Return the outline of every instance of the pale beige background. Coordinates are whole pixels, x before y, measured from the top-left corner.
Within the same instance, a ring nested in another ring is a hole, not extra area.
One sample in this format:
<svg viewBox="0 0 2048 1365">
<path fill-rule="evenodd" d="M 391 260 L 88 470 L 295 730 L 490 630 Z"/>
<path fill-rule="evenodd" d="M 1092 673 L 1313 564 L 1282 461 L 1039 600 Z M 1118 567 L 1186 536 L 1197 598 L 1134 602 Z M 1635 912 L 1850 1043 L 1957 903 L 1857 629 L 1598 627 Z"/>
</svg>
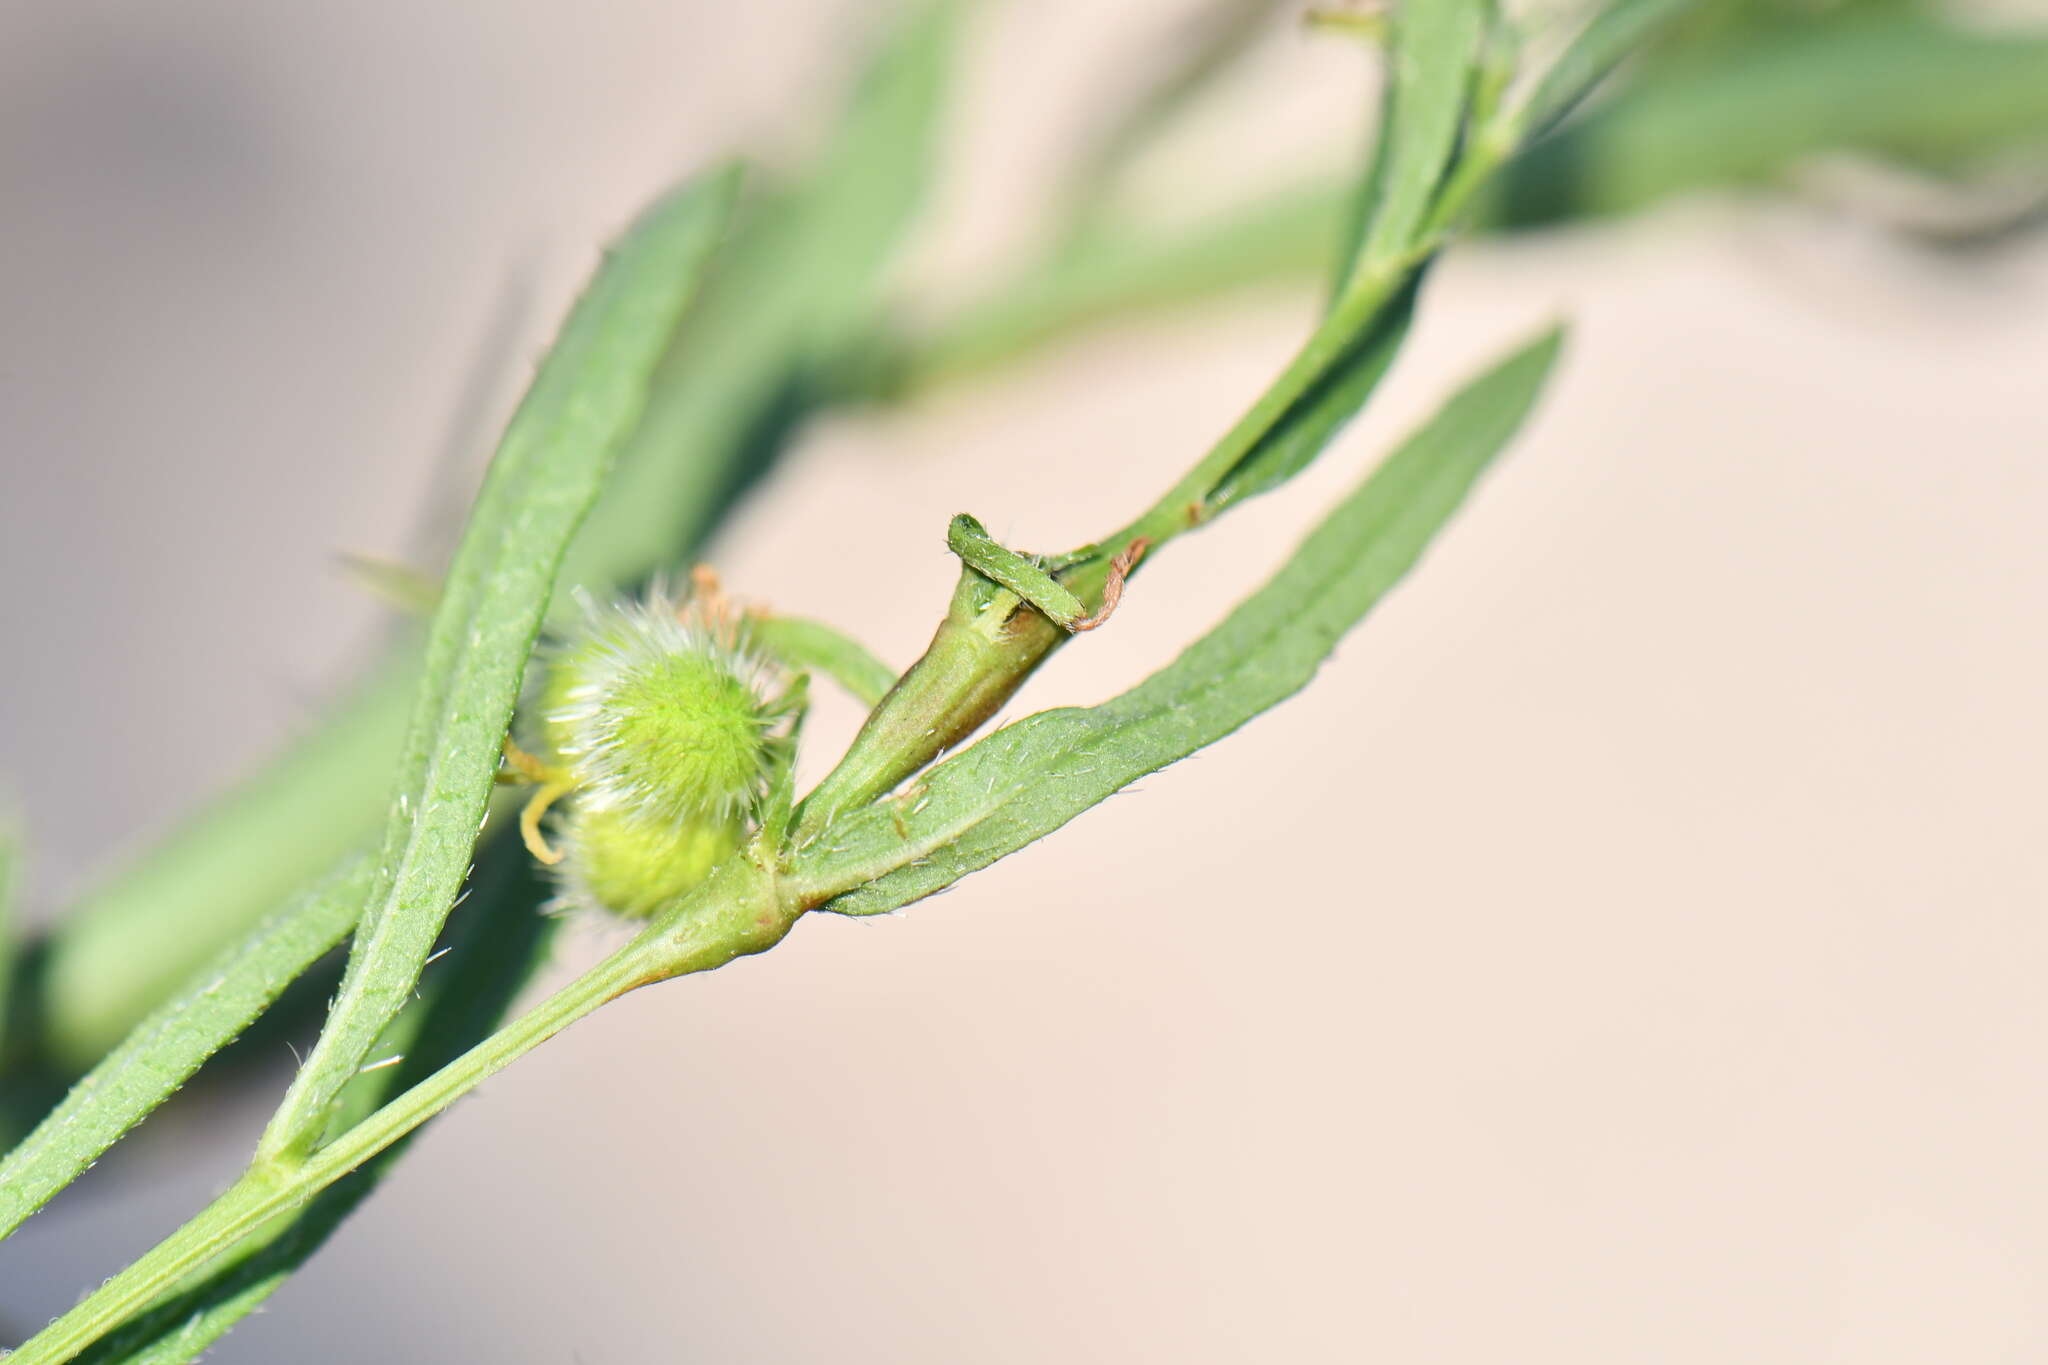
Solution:
<svg viewBox="0 0 2048 1365">
<path fill-rule="evenodd" d="M 1441 275 L 1387 400 L 1301 485 L 1161 557 L 1116 622 L 1046 670 L 1031 703 L 1098 699 L 1145 672 L 1276 562 L 1308 519 L 1458 376 L 1553 312 L 1578 320 L 1570 358 L 1529 436 L 1419 573 L 1294 704 L 940 900 L 883 923 L 810 922 L 773 956 L 624 1002 L 527 1061 L 435 1129 L 345 1235 L 214 1358 L 223 1361 L 2023 1362 L 2048 1358 L 2043 829 L 2048 597 L 2048 251 L 1955 269 L 1819 213 L 1697 205 L 1621 231 L 1465 251 Z M 376 619 L 331 565 L 334 548 L 400 553 L 418 528 L 439 453 L 504 406 L 600 240 L 673 171 L 743 137 L 785 146 L 873 5 L 504 3 L 15 5 L 0 40 L 1 330 L 0 636 L 11 643 L 0 755 L 37 835 L 42 908 L 295 726 Z M 1033 547 L 1082 540 L 1129 511 L 1224 424 L 1286 353 L 1313 301 L 1280 292 L 1187 320 L 1123 328 L 912 413 L 832 423 L 737 523 L 718 560 L 738 589 L 854 627 L 898 661 L 915 652 L 951 581 L 941 528 L 962 508 Z M 1184 2 L 1005 5 L 979 33 L 952 188 L 925 243 L 931 280 L 956 283 L 1001 242 L 1120 72 Z M 0 1253 L 0 1313 L 17 1325 L 53 1312 L 192 1208 L 239 1156 L 265 1096 L 226 1126 L 191 1116 Z M 1359 82 L 1351 56 L 1285 36 L 1160 174 L 1313 159 L 1343 145 Z"/>
</svg>

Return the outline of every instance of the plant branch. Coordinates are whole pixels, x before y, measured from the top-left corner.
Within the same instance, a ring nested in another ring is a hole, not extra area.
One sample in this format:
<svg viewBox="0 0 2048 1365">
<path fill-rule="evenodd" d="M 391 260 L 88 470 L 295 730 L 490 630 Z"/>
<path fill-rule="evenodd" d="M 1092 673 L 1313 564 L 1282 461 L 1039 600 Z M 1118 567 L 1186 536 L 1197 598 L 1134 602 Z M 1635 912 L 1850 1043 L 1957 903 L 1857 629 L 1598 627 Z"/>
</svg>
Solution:
<svg viewBox="0 0 2048 1365">
<path fill-rule="evenodd" d="M 270 918 L 195 974 L 181 993 L 161 1007 L 71 1090 L 62 1103 L 0 1162 L 0 1236 L 2 1240 L 189 1079 L 209 1057 L 233 1039 L 314 962 L 337 946 L 356 922 L 370 878 L 367 859 L 346 861 L 323 885 Z"/>
<path fill-rule="evenodd" d="M 614 252 L 577 305 L 506 432 L 481 491 L 437 605 L 404 763 L 380 855 L 338 997 L 319 1038 L 258 1145 L 259 1165 L 312 1151 L 322 1140 L 332 1104 L 408 997 L 465 877 L 494 782 L 507 728 L 568 542 L 597 497 L 615 447 L 637 420 L 655 367 L 719 240 L 737 188 L 737 172 L 728 169 L 691 182 L 652 208 Z"/>
<path fill-rule="evenodd" d="M 755 856 L 736 859 L 697 891 L 658 917 L 645 931 L 540 1004 L 309 1155 L 286 1154 L 258 1161 L 211 1205 L 8 1357 L 9 1365 L 61 1365 L 272 1220 L 300 1206 L 443 1110 L 501 1069 L 610 1001 L 644 985 L 722 966 L 742 956 L 764 951 L 782 939 L 802 912 L 757 849 Z"/>
</svg>

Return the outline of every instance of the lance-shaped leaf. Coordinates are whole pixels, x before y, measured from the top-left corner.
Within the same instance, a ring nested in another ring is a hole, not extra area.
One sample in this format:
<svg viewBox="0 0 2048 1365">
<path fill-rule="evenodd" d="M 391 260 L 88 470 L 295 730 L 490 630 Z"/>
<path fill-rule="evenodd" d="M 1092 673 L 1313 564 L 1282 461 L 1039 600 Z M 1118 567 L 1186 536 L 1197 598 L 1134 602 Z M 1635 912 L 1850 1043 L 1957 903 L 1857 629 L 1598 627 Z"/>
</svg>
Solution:
<svg viewBox="0 0 2048 1365">
<path fill-rule="evenodd" d="M 607 589 L 670 565 L 681 546 L 696 544 L 738 488 L 759 471 L 774 443 L 759 437 L 800 417 L 808 372 L 851 343 L 873 310 L 881 274 L 915 215 L 932 175 L 961 5 L 957 0 L 929 0 L 905 16 L 877 49 L 833 123 L 833 136 L 801 180 L 746 205 L 735 241 L 662 363 L 643 419 L 625 447 L 586 534 L 578 537 L 562 573 L 562 585 Z"/>
<path fill-rule="evenodd" d="M 393 1060 L 381 1066 L 375 1061 L 345 1089 L 337 1105 L 337 1120 L 344 1125 L 367 1115 L 455 1058 L 497 1026 L 544 953 L 560 920 L 533 912 L 544 891 L 519 840 L 501 834 L 483 853 L 463 907 L 451 921 L 449 940 L 420 981 L 419 995 L 384 1034 L 380 1051 Z M 409 1144 L 402 1140 L 316 1196 L 287 1219 L 248 1239 L 211 1266 L 202 1280 L 176 1292 L 101 1340 L 79 1358 L 87 1365 L 177 1365 L 194 1360 L 287 1280 L 370 1194 Z"/>
<path fill-rule="evenodd" d="M 1268 390 L 1195 468 L 1117 539 L 1139 537 L 1155 545 L 1239 501 L 1272 489 L 1299 473 L 1366 401 L 1400 349 L 1413 308 L 1415 293 L 1436 244 L 1424 240 L 1434 203 L 1457 150 L 1472 95 L 1476 57 L 1491 12 L 1486 0 L 1434 0 L 1428 4 L 1402 6 L 1393 20 L 1385 110 L 1370 167 L 1361 181 L 1357 231 L 1363 237 L 1340 252 L 1338 286 L 1328 315 Z"/>
<path fill-rule="evenodd" d="M 503 739 L 567 544 L 596 497 L 613 452 L 642 410 L 653 369 L 719 238 L 736 186 L 736 172 L 725 171 L 692 182 L 651 208 L 609 258 L 575 308 L 510 424 L 475 504 L 436 609 L 390 820 L 342 985 L 326 1027 L 259 1145 L 264 1158 L 310 1150 L 320 1140 L 332 1102 L 404 1004 L 461 886 L 488 803 Z"/>
<path fill-rule="evenodd" d="M 0 1162 L 0 1239 L 4 1239 L 131 1128 L 182 1086 L 210 1056 L 231 1041 L 293 981 L 343 940 L 359 915 L 370 879 L 369 863 L 359 859 L 344 864 L 324 885 L 274 915 L 197 972 L 181 993 L 162 1006 L 72 1088 L 66 1099 Z"/>
<path fill-rule="evenodd" d="M 1636 211 L 1676 194 L 1710 186 L 1761 186 L 1817 153 L 1854 151 L 1956 174 L 2013 148 L 2048 148 L 2048 33 L 2038 26 L 1985 33 L 1915 11 L 1846 7 L 1840 17 L 1732 38 L 1699 51 L 1679 54 L 1533 146 L 1500 178 L 1491 213 L 1509 226 Z"/>
<path fill-rule="evenodd" d="M 2048 36 L 2037 27 L 1982 33 L 1905 9 L 1815 16 L 1797 26 L 1743 35 L 1655 69 L 1655 79 L 1634 82 L 1514 158 L 1477 205 L 1479 229 L 1554 228 L 1577 220 L 1641 211 L 1679 194 L 1765 182 L 1807 157 L 1843 150 L 1895 155 L 1948 174 L 2017 147 L 2048 145 Z M 1010 276 L 927 335 L 897 342 L 890 370 L 910 392 L 974 377 L 1088 328 L 1201 303 L 1266 283 L 1306 280 L 1327 267 L 1355 188 L 1337 177 L 1282 189 L 1185 225 L 1099 228 L 1083 245 Z"/>
<path fill-rule="evenodd" d="M 1414 245 L 1456 149 L 1471 98 L 1476 53 L 1485 31 L 1490 7 L 1484 0 L 1432 0 L 1428 3 L 1400 5 L 1392 15 L 1388 51 L 1388 74 L 1371 165 L 1363 181 L 1352 239 L 1339 264 L 1338 295 L 1359 275 L 1404 259 Z"/>
<path fill-rule="evenodd" d="M 1128 784 L 1219 739 L 1306 685 L 1338 639 L 1407 572 L 1528 414 L 1555 358 L 1560 338 L 1553 332 L 1532 343 L 1462 390 L 1328 517 L 1269 582 L 1167 668 L 1102 706 L 1045 711 L 989 736 L 937 767 L 899 796 L 837 820 L 801 852 L 792 874 L 805 897 L 825 909 L 857 916 L 885 912 L 932 894 L 1048 833 Z"/>
</svg>

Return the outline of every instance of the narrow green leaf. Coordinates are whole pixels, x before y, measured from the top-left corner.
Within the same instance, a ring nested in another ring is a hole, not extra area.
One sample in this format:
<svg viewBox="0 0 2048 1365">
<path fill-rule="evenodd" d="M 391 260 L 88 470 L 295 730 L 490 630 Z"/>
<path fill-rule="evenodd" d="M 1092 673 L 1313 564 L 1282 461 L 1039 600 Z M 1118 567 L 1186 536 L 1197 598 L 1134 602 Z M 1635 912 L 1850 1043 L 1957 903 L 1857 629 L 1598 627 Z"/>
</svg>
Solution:
<svg viewBox="0 0 2048 1365">
<path fill-rule="evenodd" d="M 1403 577 L 1526 417 L 1554 361 L 1560 337 L 1553 332 L 1532 343 L 1462 390 L 1326 519 L 1270 582 L 1166 668 L 1103 706 L 1044 711 L 985 738 L 936 767 L 899 797 L 845 816 L 800 851 L 792 875 L 806 898 L 831 911 L 859 915 L 885 912 L 924 897 L 1040 838 L 1136 779 L 1211 744 L 1306 685 L 1338 639 Z"/>
<path fill-rule="evenodd" d="M 1612 0 L 1591 20 L 1542 77 L 1518 116 L 1524 137 L 1539 137 L 1565 116 L 1623 60 L 1639 51 L 1665 24 L 1698 7 L 1702 0 Z"/>
<path fill-rule="evenodd" d="M 1806 157 L 1838 150 L 1897 155 L 1944 170 L 1965 171 L 1972 161 L 2013 147 L 2048 144 L 2048 38 L 2037 28 L 1982 34 L 1909 12 L 1821 18 L 1796 29 L 1752 33 L 1659 69 L 1516 157 L 1499 177 L 1501 190 L 1482 202 L 1479 228 L 1537 228 L 1646 209 L 1676 194 L 1765 182 Z M 973 379 L 1086 330 L 1284 282 L 1306 280 L 1327 266 L 1355 188 L 1333 179 L 1288 187 L 1184 226 L 1098 230 L 1081 248 L 1016 272 L 929 333 L 897 344 L 877 380 L 882 397 Z"/>
<path fill-rule="evenodd" d="M 1155 547 L 1243 499 L 1275 488 L 1303 469 L 1367 400 L 1398 351 L 1431 248 L 1418 240 L 1457 146 L 1471 95 L 1477 54 L 1491 10 L 1488 0 L 1433 0 L 1431 4 L 1403 6 L 1395 15 L 1386 116 L 1365 191 L 1370 201 L 1366 235 L 1327 315 L 1278 377 L 1212 449 L 1148 511 L 1106 544 L 1118 548 L 1140 538 Z"/>
<path fill-rule="evenodd" d="M 1398 351 L 1427 259 L 1410 266 L 1404 277 L 1386 279 L 1378 289 L 1350 288 L 1297 352 L 1288 365 L 1203 458 L 1141 516 L 1106 543 L 1118 547 L 1140 537 L 1155 547 L 1216 515 L 1227 506 L 1273 488 L 1303 468 L 1370 395 Z"/>
<path fill-rule="evenodd" d="M 178 994 L 143 1022 L 117 1049 L 102 1060 L 0 1165 L 0 1239 L 6 1236 L 87 1168 L 121 1136 L 180 1088 L 215 1052 L 239 1035 L 287 986 L 344 939 L 360 913 L 372 870 L 366 859 L 350 859 L 319 888 L 263 921 L 245 938 L 202 967 Z"/>
<path fill-rule="evenodd" d="M 645 415 L 624 449 L 585 534 L 578 537 L 561 576 L 562 586 L 606 591 L 671 564 L 679 546 L 695 544 L 741 481 L 759 467 L 755 438 L 762 430 L 793 420 L 812 372 L 853 344 L 876 305 L 882 272 L 912 220 L 931 179 L 960 5 L 943 0 L 915 8 L 881 45 L 834 124 L 834 137 L 801 182 L 747 206 L 741 230 L 661 366 Z"/>
<path fill-rule="evenodd" d="M 2010 148 L 2048 149 L 2048 33 L 2037 27 L 2002 33 L 1976 31 L 1910 11 L 1869 13 L 1747 36 L 1658 65 L 1653 78 L 1637 81 L 1527 151 L 1502 178 L 1492 216 L 1512 226 L 1637 211 L 1678 193 L 1706 187 L 1763 185 L 1817 153 L 1851 151 L 1957 173 Z"/>
<path fill-rule="evenodd" d="M 694 892 L 660 913 L 638 937 L 318 1149 L 296 1161 L 254 1165 L 198 1214 L 21 1345 L 9 1365 L 64 1365 L 121 1327 L 192 1284 L 251 1238 L 265 1236 L 321 1193 L 350 1176 L 498 1071 L 611 1000 L 654 979 L 712 969 L 777 943 L 797 916 L 779 900 L 776 881 L 749 859 L 732 859 Z"/>
<path fill-rule="evenodd" d="M 489 470 L 446 580 L 430 633 L 422 679 L 385 840 L 340 991 L 326 1027 L 266 1132 L 259 1151 L 266 1157 L 310 1151 L 325 1130 L 330 1105 L 405 1003 L 463 881 L 491 793 L 503 739 L 568 541 L 594 501 L 616 445 L 639 415 L 656 362 L 718 241 L 737 183 L 730 169 L 693 181 L 652 208 L 611 254 L 574 309 L 511 423 Z"/>
<path fill-rule="evenodd" d="M 748 630 L 757 645 L 790 668 L 817 672 L 833 679 L 857 700 L 871 707 L 878 702 L 896 681 L 897 672 L 852 638 L 823 623 L 785 615 L 748 615 Z"/>
<path fill-rule="evenodd" d="M 422 977 L 419 994 L 384 1036 L 382 1049 L 402 1060 L 358 1075 L 341 1097 L 338 1121 L 349 1126 L 461 1055 L 495 1029 L 547 951 L 559 920 L 535 912 L 550 888 L 536 879 L 533 863 L 515 838 L 500 836 L 485 850 L 464 907 L 451 919 L 450 943 Z M 372 1192 L 410 1142 L 406 1138 L 333 1185 L 280 1225 L 249 1239 L 208 1269 L 205 1280 L 167 1298 L 110 1334 L 79 1358 L 89 1365 L 178 1365 L 194 1359 L 282 1285 Z"/>
<path fill-rule="evenodd" d="M 1472 92 L 1475 58 L 1485 29 L 1489 7 L 1485 0 L 1433 0 L 1399 5 L 1391 15 L 1389 89 L 1376 166 L 1370 177 L 1374 195 L 1361 248 L 1350 272 L 1353 276 L 1375 264 L 1402 259 L 1410 253 L 1457 147 Z"/>
</svg>

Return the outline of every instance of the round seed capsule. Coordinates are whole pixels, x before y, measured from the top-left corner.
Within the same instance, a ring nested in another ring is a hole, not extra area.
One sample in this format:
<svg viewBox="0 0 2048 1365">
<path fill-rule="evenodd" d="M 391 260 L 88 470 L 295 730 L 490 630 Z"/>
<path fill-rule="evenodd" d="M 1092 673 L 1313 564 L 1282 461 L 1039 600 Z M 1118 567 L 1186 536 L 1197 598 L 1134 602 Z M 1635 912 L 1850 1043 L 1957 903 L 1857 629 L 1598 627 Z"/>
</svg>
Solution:
<svg viewBox="0 0 2048 1365">
<path fill-rule="evenodd" d="M 644 918 L 699 885 L 719 864 L 738 850 L 745 832 L 738 819 L 715 823 L 672 824 L 622 810 L 582 806 L 572 810 L 564 833 L 565 857 L 556 870 L 565 902 L 603 910 L 629 918 Z"/>
</svg>

